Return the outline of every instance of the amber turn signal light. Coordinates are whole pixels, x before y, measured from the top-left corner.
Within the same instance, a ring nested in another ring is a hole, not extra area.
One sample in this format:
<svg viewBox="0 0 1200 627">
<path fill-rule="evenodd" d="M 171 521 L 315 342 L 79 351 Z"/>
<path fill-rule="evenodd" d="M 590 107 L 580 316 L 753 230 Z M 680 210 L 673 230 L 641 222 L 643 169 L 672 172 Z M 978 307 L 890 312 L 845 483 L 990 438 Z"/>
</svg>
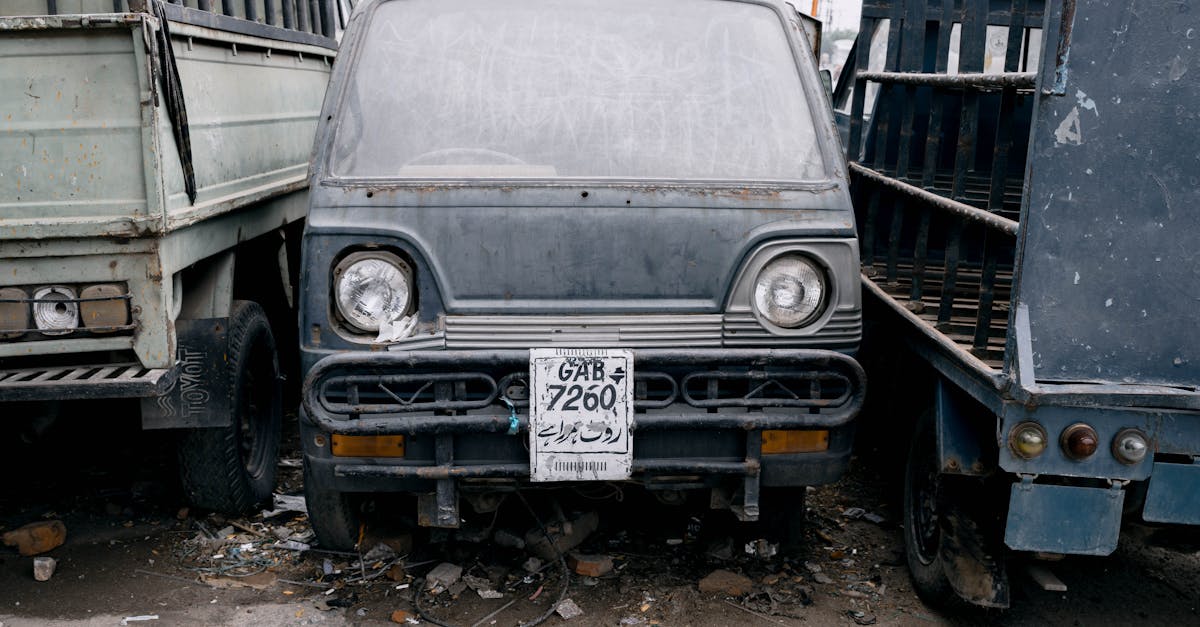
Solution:
<svg viewBox="0 0 1200 627">
<path fill-rule="evenodd" d="M 332 434 L 332 455 L 340 457 L 403 457 L 405 453 L 405 437 L 401 435 L 357 436 Z"/>
<path fill-rule="evenodd" d="M 826 451 L 829 447 L 829 432 L 825 430 L 764 430 L 762 434 L 761 449 L 762 454 L 775 454 L 804 453 Z"/>
</svg>

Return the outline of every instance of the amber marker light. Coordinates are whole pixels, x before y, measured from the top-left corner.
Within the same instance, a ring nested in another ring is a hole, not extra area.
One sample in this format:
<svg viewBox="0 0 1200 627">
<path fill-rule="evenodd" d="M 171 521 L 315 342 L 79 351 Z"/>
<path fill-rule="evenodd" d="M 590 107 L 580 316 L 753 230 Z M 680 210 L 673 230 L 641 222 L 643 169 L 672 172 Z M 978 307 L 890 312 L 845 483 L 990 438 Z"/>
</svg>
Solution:
<svg viewBox="0 0 1200 627">
<path fill-rule="evenodd" d="M 781 454 L 819 452 L 829 450 L 829 432 L 825 430 L 764 430 L 762 434 L 761 449 L 762 454 Z"/>
<path fill-rule="evenodd" d="M 400 435 L 358 436 L 332 434 L 332 455 L 340 457 L 403 457 L 405 453 L 405 437 Z"/>
<path fill-rule="evenodd" d="M 1023 422 L 1015 426 L 1010 432 L 1009 443 L 1010 448 L 1016 456 L 1026 459 L 1031 459 L 1043 453 L 1047 445 L 1047 437 L 1044 428 L 1033 422 Z"/>
<path fill-rule="evenodd" d="M 1089 425 L 1082 423 L 1076 423 L 1066 428 L 1061 435 L 1060 444 L 1065 454 L 1071 459 L 1080 460 L 1088 458 L 1098 450 L 1099 438 L 1095 430 Z"/>
</svg>

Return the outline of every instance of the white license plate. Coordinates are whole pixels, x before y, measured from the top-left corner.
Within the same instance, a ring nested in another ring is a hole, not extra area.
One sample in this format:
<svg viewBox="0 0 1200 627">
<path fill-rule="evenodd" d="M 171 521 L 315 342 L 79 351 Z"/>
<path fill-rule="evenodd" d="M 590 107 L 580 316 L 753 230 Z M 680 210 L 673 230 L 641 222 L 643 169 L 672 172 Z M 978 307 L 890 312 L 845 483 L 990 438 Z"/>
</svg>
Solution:
<svg viewBox="0 0 1200 627">
<path fill-rule="evenodd" d="M 531 399 L 530 406 L 530 460 L 532 481 L 627 480 L 631 476 L 633 402 L 631 392 L 633 373 L 633 354 L 631 350 L 558 348 L 554 349 L 531 349 L 530 354 Z"/>
</svg>

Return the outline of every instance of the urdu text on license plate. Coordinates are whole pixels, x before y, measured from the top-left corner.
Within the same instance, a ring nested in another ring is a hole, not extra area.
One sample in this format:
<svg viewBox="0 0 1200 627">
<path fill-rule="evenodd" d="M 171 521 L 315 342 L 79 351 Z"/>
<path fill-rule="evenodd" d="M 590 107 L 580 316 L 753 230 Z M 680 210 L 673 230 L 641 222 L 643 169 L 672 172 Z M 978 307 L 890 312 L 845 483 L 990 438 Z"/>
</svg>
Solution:
<svg viewBox="0 0 1200 627">
<path fill-rule="evenodd" d="M 531 399 L 530 408 L 530 452 L 531 480 L 536 481 L 618 480 L 630 478 L 632 458 L 632 396 L 633 354 L 630 350 L 557 348 L 553 349 L 531 349 L 530 354 Z"/>
</svg>

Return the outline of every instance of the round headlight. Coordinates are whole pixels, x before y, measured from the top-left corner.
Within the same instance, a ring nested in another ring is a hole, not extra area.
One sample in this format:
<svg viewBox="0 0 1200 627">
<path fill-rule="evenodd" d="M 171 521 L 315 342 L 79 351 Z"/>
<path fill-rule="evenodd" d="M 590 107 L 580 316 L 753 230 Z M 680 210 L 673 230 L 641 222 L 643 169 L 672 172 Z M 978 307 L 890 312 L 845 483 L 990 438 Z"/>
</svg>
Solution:
<svg viewBox="0 0 1200 627">
<path fill-rule="evenodd" d="M 69 333 L 79 326 L 79 313 L 75 290 L 65 286 L 45 286 L 34 291 L 32 311 L 36 327 L 45 335 L 60 335 Z"/>
<path fill-rule="evenodd" d="M 358 329 L 367 332 L 377 332 L 382 322 L 397 320 L 408 313 L 412 295 L 412 274 L 410 268 L 395 255 L 381 252 L 356 252 L 344 258 L 336 267 L 334 273 L 335 300 L 338 311 L 345 320 Z"/>
<path fill-rule="evenodd" d="M 804 257 L 796 255 L 788 255 L 773 260 L 762 269 L 756 280 L 754 290 L 754 304 L 757 311 L 769 322 L 780 327 L 795 328 L 810 323 L 822 313 L 828 292 L 824 273 L 815 263 Z"/>
</svg>

